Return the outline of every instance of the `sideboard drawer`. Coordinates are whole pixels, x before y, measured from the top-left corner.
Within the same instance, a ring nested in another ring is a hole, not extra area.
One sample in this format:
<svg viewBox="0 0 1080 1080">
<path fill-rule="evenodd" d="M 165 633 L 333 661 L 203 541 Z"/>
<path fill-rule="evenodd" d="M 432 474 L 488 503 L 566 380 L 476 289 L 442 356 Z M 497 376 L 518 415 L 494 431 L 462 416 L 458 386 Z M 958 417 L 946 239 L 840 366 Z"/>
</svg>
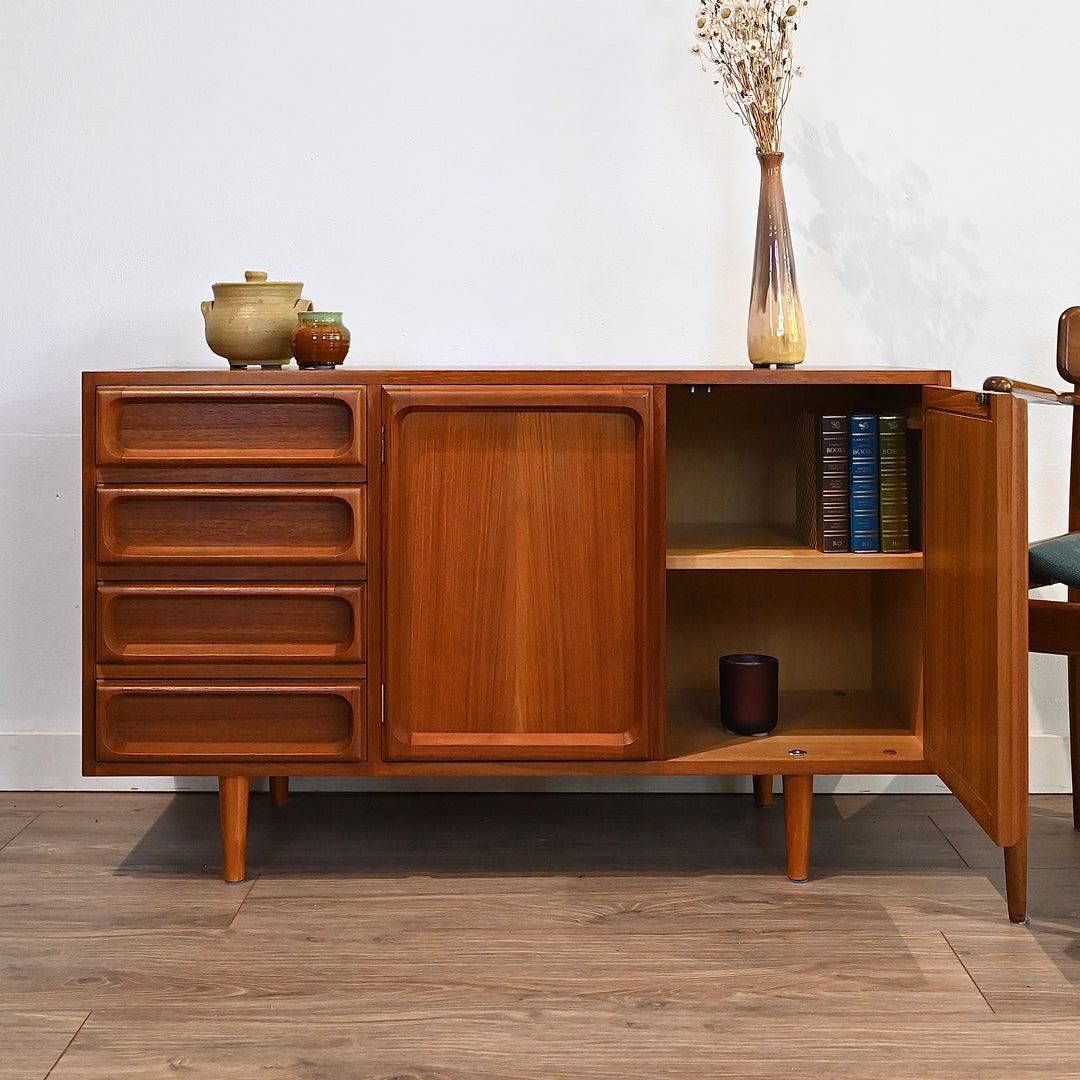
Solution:
<svg viewBox="0 0 1080 1080">
<path fill-rule="evenodd" d="M 97 592 L 97 663 L 149 662 L 160 663 L 227 662 L 266 662 L 335 663 L 362 662 L 365 658 L 364 623 L 364 583 L 346 585 L 99 585 Z"/>
<path fill-rule="evenodd" d="M 179 465 L 294 465 L 317 466 L 356 465 L 364 463 L 365 389 L 199 388 L 195 390 L 169 389 L 98 389 L 96 402 L 97 456 L 98 464 Z"/>
<path fill-rule="evenodd" d="M 365 486 L 319 487 L 249 487 L 150 486 L 97 488 L 97 555 L 99 563 L 207 563 L 353 564 L 366 562 Z"/>
<path fill-rule="evenodd" d="M 97 684 L 97 753 L 100 760 L 113 761 L 160 759 L 189 761 L 194 759 L 260 761 L 299 760 L 363 760 L 365 755 L 365 682 L 320 683 L 235 684 L 145 684 L 102 681 Z"/>
</svg>

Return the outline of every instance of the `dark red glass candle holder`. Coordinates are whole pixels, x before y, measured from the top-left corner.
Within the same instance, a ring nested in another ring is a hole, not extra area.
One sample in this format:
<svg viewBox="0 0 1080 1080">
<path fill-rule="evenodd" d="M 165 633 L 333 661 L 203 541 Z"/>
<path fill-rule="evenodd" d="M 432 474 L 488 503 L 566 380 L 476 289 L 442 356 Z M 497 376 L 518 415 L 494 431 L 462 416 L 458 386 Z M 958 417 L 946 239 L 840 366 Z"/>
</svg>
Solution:
<svg viewBox="0 0 1080 1080">
<path fill-rule="evenodd" d="M 778 720 L 778 658 L 765 654 L 740 653 L 725 655 L 719 659 L 720 721 L 723 729 L 732 734 L 742 736 L 756 736 L 768 734 L 775 728 Z"/>
</svg>

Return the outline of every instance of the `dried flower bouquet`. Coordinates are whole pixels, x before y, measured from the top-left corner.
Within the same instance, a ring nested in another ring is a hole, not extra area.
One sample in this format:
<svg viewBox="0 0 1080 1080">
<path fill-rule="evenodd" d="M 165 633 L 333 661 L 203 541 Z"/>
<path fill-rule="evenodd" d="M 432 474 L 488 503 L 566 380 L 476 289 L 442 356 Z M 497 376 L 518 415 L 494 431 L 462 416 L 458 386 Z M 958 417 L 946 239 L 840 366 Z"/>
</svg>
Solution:
<svg viewBox="0 0 1080 1080">
<path fill-rule="evenodd" d="M 780 153 L 783 113 L 794 77 L 802 75 L 802 69 L 793 66 L 792 43 L 799 16 L 811 0 L 700 0 L 696 26 L 698 41 L 693 50 L 701 57 L 703 70 L 715 69 L 715 84 L 722 86 L 726 102 L 748 127 L 762 153 Z"/>
</svg>

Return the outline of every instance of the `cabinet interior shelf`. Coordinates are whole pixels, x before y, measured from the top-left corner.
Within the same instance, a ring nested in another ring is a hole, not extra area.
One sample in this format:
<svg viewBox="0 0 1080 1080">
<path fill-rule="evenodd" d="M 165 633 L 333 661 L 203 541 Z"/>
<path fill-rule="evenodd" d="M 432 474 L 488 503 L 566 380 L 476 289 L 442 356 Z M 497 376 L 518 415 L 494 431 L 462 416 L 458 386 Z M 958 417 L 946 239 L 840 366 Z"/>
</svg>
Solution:
<svg viewBox="0 0 1080 1080">
<path fill-rule="evenodd" d="M 705 762 L 720 759 L 777 772 L 796 771 L 824 757 L 847 762 L 851 771 L 924 772 L 923 741 L 909 723 L 890 709 L 878 696 L 869 691 L 781 691 L 778 726 L 768 736 L 742 737 L 729 734 L 720 728 L 717 694 L 694 691 L 671 693 L 667 699 L 667 760 Z"/>
<path fill-rule="evenodd" d="M 825 553 L 803 546 L 793 532 L 783 527 L 755 524 L 669 523 L 667 530 L 667 549 L 666 564 L 668 569 L 789 569 L 796 570 L 819 569 L 878 569 L 917 570 L 923 567 L 922 551 L 899 553 Z"/>
</svg>

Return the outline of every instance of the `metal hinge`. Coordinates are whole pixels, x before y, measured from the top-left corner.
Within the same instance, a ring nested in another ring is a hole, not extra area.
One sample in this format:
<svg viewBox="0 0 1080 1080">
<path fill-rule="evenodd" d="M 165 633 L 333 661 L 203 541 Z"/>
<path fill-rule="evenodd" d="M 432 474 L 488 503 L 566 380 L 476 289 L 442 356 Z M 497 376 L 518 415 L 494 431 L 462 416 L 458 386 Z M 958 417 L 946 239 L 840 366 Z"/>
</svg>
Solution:
<svg viewBox="0 0 1080 1080">
<path fill-rule="evenodd" d="M 380 454 L 379 459 L 381 464 L 385 462 L 385 426 L 380 426 Z"/>
<path fill-rule="evenodd" d="M 381 684 L 380 691 L 380 723 L 385 725 L 385 684 Z"/>
</svg>

